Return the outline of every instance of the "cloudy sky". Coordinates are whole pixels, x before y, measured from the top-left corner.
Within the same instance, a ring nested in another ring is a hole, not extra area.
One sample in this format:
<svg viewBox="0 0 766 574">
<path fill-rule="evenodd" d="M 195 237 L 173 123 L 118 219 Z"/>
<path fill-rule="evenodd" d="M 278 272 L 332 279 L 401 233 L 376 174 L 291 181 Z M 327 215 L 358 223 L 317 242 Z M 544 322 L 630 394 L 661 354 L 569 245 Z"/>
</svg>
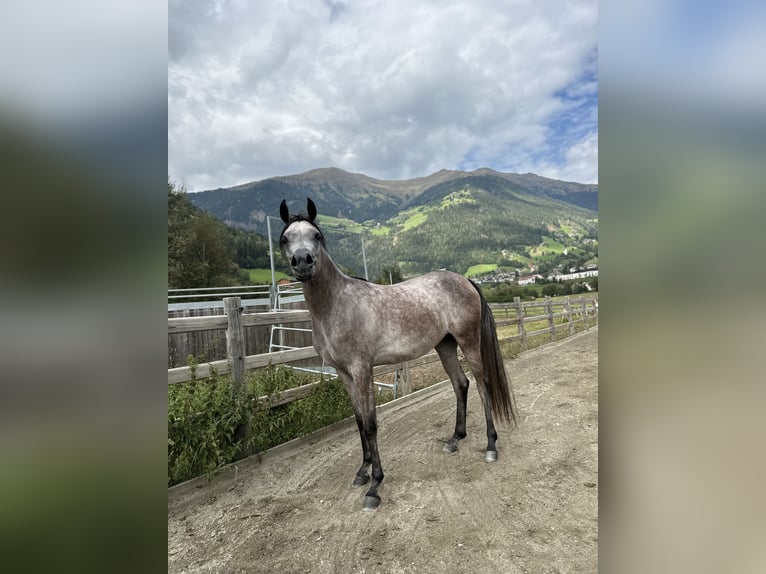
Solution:
<svg viewBox="0 0 766 574">
<path fill-rule="evenodd" d="M 173 0 L 169 3 L 168 104 L 168 176 L 196 191 L 333 166 L 387 180 L 424 176 L 443 168 L 472 170 L 484 166 L 508 172 L 532 172 L 544 176 L 585 183 L 598 182 L 598 94 L 597 0 L 490 0 L 464 1 L 348 0 L 265 0 L 254 2 L 231 0 Z"/>
</svg>

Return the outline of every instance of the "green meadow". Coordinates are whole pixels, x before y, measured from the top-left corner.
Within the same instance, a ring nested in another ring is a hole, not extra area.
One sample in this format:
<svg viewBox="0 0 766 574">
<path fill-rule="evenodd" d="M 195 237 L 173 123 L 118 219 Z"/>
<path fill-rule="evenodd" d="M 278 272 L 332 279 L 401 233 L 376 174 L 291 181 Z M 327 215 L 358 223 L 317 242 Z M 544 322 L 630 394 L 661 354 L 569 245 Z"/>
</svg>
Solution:
<svg viewBox="0 0 766 574">
<path fill-rule="evenodd" d="M 531 249 L 530 250 L 530 254 L 534 257 L 539 257 L 545 255 L 554 255 L 563 253 L 565 246 L 561 243 L 547 236 L 543 236 L 543 243 Z"/>
<path fill-rule="evenodd" d="M 318 223 L 323 229 L 328 230 L 340 231 L 359 234 L 363 232 L 364 226 L 361 224 L 348 219 L 344 219 L 320 214 L 317 218 Z"/>
<path fill-rule="evenodd" d="M 476 275 L 481 275 L 496 270 L 498 266 L 497 264 L 477 264 L 469 267 L 465 273 L 465 277 L 470 277 Z"/>
<path fill-rule="evenodd" d="M 271 270 L 268 268 L 253 268 L 244 270 L 248 272 L 250 278 L 250 282 L 254 284 L 271 284 Z M 281 271 L 275 271 L 275 279 L 278 281 L 283 278 L 291 279 L 291 276 Z"/>
</svg>

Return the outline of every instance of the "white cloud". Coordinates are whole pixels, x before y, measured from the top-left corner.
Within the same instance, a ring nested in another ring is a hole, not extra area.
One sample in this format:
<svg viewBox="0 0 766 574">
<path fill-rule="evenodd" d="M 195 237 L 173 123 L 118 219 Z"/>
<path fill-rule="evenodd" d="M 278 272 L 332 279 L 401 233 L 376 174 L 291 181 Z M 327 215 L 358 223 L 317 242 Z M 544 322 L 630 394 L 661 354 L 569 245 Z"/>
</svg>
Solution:
<svg viewBox="0 0 766 574">
<path fill-rule="evenodd" d="M 405 1 L 336 3 L 326 2 L 217 2 L 171 2 L 168 75 L 169 135 L 169 174 L 196 190 L 224 186 L 331 165 L 383 178 L 419 177 L 443 168 L 488 166 L 509 171 L 533 171 L 561 160 L 575 144 L 558 134 L 559 143 L 551 141 L 552 123 L 576 103 L 578 90 L 591 90 L 582 74 L 592 63 L 596 42 L 597 3 L 588 2 L 424 2 L 414 7 Z M 592 160 L 592 173 L 598 158 L 573 151 L 570 159 L 579 165 Z M 586 173 L 586 167 L 572 168 L 571 173 Z"/>
<path fill-rule="evenodd" d="M 565 151 L 564 156 L 565 161 L 562 166 L 544 165 L 540 166 L 539 175 L 556 179 L 585 183 L 598 183 L 598 136 L 595 132 L 589 134 L 574 144 Z"/>
</svg>

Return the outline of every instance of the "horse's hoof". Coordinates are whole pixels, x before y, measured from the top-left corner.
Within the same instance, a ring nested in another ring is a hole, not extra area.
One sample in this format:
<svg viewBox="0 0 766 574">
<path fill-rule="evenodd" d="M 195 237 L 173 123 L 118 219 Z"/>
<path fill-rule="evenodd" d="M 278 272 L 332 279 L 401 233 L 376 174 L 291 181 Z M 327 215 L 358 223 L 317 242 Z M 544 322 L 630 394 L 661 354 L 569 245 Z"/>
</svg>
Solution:
<svg viewBox="0 0 766 574">
<path fill-rule="evenodd" d="M 352 484 L 353 489 L 354 488 L 358 488 L 366 484 L 370 481 L 370 479 L 369 475 L 361 476 L 357 475 L 354 480 Z"/>
<path fill-rule="evenodd" d="M 497 460 L 497 452 L 495 451 L 486 451 L 485 461 L 489 463 L 498 461 Z"/>
<path fill-rule="evenodd" d="M 443 452 L 448 453 L 455 453 L 457 450 L 457 444 L 448 442 L 443 446 Z"/>
<path fill-rule="evenodd" d="M 365 511 L 371 511 L 375 510 L 379 507 L 381 500 L 379 496 L 373 496 L 367 495 L 364 500 L 363 509 Z"/>
</svg>

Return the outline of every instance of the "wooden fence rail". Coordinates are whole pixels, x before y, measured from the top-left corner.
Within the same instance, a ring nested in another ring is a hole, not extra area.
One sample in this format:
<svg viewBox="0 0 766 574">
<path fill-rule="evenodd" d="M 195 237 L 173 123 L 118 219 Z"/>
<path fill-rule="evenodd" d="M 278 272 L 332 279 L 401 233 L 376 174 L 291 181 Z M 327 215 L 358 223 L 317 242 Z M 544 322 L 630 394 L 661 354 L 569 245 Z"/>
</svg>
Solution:
<svg viewBox="0 0 766 574">
<path fill-rule="evenodd" d="M 309 311 L 304 309 L 256 313 L 241 313 L 243 327 L 258 326 L 268 326 L 276 324 L 286 324 L 310 321 Z M 226 315 L 216 315 L 212 316 L 168 318 L 168 334 L 175 334 L 227 328 L 228 322 Z"/>
<path fill-rule="evenodd" d="M 220 329 L 226 329 L 227 359 L 168 369 L 168 385 L 207 378 L 217 374 L 231 374 L 235 385 L 241 385 L 246 371 L 274 364 L 282 364 L 319 357 L 312 346 L 254 355 L 244 355 L 245 327 L 279 325 L 310 322 L 309 310 L 303 309 L 244 314 L 239 297 L 227 297 L 223 299 L 226 315 L 176 318 L 168 318 L 168 334 L 175 334 Z M 558 330 L 565 329 L 569 335 L 574 334 L 576 323 L 584 323 L 586 330 L 590 320 L 598 321 L 598 300 L 593 298 L 564 299 L 555 301 L 547 296 L 543 302 L 522 302 L 517 296 L 512 303 L 489 304 L 494 314 L 498 328 L 517 324 L 519 334 L 500 338 L 501 342 L 520 341 L 522 349 L 526 348 L 530 337 L 548 333 L 553 341 Z M 434 351 L 414 360 L 403 364 L 379 366 L 374 369 L 374 377 L 399 370 L 402 374 L 399 394 L 405 394 L 411 390 L 409 370 L 413 367 L 438 360 L 438 356 Z M 314 389 L 317 382 L 281 392 L 278 401 L 269 403 L 274 406 L 303 398 Z M 546 322 L 547 327 L 528 332 L 526 324 Z M 262 397 L 263 402 L 268 402 L 268 397 Z"/>
</svg>

